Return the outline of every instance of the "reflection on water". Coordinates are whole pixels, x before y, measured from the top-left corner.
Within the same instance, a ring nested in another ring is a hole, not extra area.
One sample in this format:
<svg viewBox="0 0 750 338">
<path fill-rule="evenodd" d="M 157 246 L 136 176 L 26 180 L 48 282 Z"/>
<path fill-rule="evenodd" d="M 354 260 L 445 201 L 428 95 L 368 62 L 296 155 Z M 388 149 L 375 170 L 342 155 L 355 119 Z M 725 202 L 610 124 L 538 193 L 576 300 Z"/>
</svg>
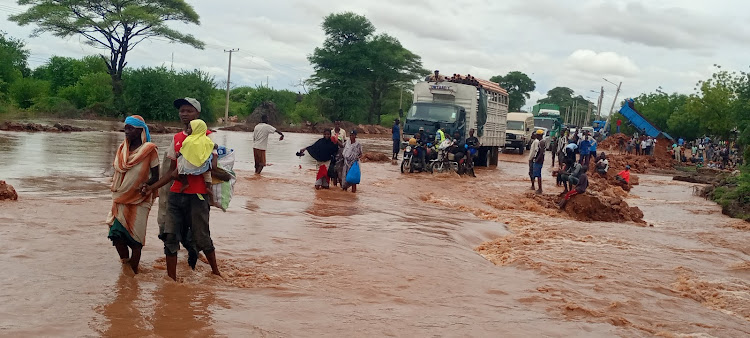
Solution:
<svg viewBox="0 0 750 338">
<path fill-rule="evenodd" d="M 124 138 L 121 132 L 40 133 L 10 132 L 0 131 L 0 179 L 8 181 L 20 192 L 41 192 L 59 194 L 70 189 L 84 191 L 99 191 L 105 189 L 112 174 L 112 162 L 117 148 Z M 281 141 L 272 137 L 269 141 L 267 156 L 268 167 L 263 170 L 269 173 L 281 173 L 298 170 L 300 165 L 307 169 L 314 165 L 314 160 L 309 156 L 298 157 L 294 155 L 298 150 L 315 142 L 320 136 L 312 134 L 285 133 L 285 139 Z M 253 170 L 252 143 L 252 133 L 219 131 L 212 136 L 215 142 L 235 150 L 236 154 L 235 168 L 239 170 Z M 378 139 L 361 139 L 366 151 L 376 151 L 389 152 L 389 140 Z M 152 140 L 159 148 L 160 156 L 163 156 L 171 142 L 172 135 L 152 135 Z"/>
</svg>

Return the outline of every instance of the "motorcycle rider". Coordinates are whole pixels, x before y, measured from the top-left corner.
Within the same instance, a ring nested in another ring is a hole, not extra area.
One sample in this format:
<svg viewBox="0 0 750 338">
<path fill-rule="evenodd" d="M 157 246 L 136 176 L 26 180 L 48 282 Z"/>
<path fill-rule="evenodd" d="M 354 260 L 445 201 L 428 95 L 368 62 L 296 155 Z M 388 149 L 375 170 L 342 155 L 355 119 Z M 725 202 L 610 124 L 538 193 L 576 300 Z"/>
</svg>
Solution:
<svg viewBox="0 0 750 338">
<path fill-rule="evenodd" d="M 466 138 L 465 143 L 468 147 L 467 156 L 467 160 L 469 161 L 473 161 L 473 157 L 477 154 L 479 147 L 481 146 L 477 137 L 474 136 L 475 132 L 473 128 L 469 130 L 469 137 Z"/>
<path fill-rule="evenodd" d="M 423 128 L 420 128 L 420 131 L 415 134 L 414 137 L 416 140 L 417 160 L 422 171 L 426 168 L 426 160 L 425 162 L 426 154 L 426 143 L 423 136 Z M 413 172 L 413 164 L 411 169 L 410 167 L 410 172 Z"/>
<path fill-rule="evenodd" d="M 464 142 L 461 139 L 460 133 L 456 130 L 453 135 L 453 140 L 451 146 L 448 148 L 449 152 L 454 154 L 454 160 L 460 163 L 463 158 L 464 158 L 465 152 Z"/>
</svg>

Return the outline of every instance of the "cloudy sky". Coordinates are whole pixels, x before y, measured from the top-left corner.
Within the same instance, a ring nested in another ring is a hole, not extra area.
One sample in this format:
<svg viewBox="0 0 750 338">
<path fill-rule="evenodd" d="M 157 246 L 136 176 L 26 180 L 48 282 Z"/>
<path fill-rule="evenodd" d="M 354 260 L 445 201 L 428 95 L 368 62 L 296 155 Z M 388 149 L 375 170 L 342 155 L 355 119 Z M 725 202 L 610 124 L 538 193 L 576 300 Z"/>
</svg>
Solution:
<svg viewBox="0 0 750 338">
<path fill-rule="evenodd" d="M 193 34 L 207 43 L 204 51 L 159 40 L 145 43 L 128 56 L 128 66 L 170 66 L 188 69 L 200 68 L 214 75 L 218 83 L 226 83 L 227 55 L 223 49 L 239 48 L 233 59 L 232 86 L 257 85 L 268 80 L 272 87 L 300 90 L 299 81 L 310 76 L 312 69 L 305 58 L 325 39 L 320 27 L 324 16 L 332 12 L 353 11 L 370 19 L 378 31 L 397 37 L 404 46 L 422 57 L 424 66 L 429 69 L 439 69 L 444 73 L 467 73 L 484 78 L 517 70 L 527 73 L 538 85 L 528 105 L 545 96 L 546 91 L 557 86 L 566 86 L 595 102 L 598 94 L 590 92 L 604 86 L 606 107 L 611 104 L 615 87 L 601 79 L 623 83 L 621 97 L 635 96 L 661 86 L 665 91 L 691 93 L 696 82 L 709 76 L 714 71 L 713 64 L 721 64 L 725 69 L 748 70 L 750 45 L 750 3 L 740 0 L 662 0 L 658 1 L 560 0 L 376 0 L 318 1 L 284 0 L 267 1 L 189 0 L 201 17 L 201 26 L 174 26 Z M 97 53 L 95 49 L 83 45 L 78 37 L 64 40 L 47 35 L 30 38 L 32 27 L 19 27 L 6 18 L 23 10 L 14 0 L 0 0 L 0 29 L 12 36 L 24 38 L 31 53 L 30 63 L 33 68 L 42 64 L 52 55 L 77 57 Z"/>
</svg>

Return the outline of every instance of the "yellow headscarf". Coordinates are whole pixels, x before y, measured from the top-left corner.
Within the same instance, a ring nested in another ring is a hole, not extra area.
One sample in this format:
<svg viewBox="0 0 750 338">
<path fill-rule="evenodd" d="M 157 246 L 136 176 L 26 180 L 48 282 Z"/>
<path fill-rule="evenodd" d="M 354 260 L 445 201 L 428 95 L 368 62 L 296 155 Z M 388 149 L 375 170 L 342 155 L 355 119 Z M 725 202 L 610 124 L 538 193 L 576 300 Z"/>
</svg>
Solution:
<svg viewBox="0 0 750 338">
<path fill-rule="evenodd" d="M 188 162 L 197 167 L 202 166 L 210 156 L 214 147 L 214 142 L 206 135 L 207 129 L 206 123 L 201 119 L 191 120 L 190 125 L 192 132 L 184 141 L 182 146 L 180 152 Z"/>
</svg>

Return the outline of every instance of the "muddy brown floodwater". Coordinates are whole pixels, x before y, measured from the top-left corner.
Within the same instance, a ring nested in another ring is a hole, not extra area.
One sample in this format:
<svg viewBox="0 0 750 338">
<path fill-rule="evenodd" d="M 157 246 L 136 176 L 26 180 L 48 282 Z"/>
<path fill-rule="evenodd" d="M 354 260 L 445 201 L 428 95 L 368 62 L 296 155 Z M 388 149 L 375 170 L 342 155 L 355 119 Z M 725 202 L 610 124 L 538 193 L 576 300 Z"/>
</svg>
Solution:
<svg viewBox="0 0 750 338">
<path fill-rule="evenodd" d="M 121 266 L 103 224 L 110 202 L 107 190 L 109 169 L 114 151 L 122 136 L 116 133 L 36 134 L 0 132 L 0 177 L 17 187 L 20 201 L 0 204 L 0 336 L 449 336 L 650 336 L 741 337 L 750 335 L 750 229 L 746 223 L 722 216 L 719 206 L 692 195 L 693 185 L 672 181 L 670 177 L 643 175 L 626 202 L 641 209 L 648 226 L 632 223 L 578 222 L 557 210 L 542 206 L 527 195 L 526 156 L 502 154 L 499 169 L 478 169 L 476 179 L 444 174 L 400 174 L 398 167 L 385 163 L 363 163 L 363 181 L 357 194 L 337 190 L 315 191 L 312 186 L 315 174 L 313 160 L 293 156 L 298 149 L 315 141 L 317 135 L 290 134 L 284 142 L 272 141 L 269 147 L 269 167 L 260 177 L 252 175 L 251 133 L 218 132 L 216 140 L 238 151 L 236 196 L 227 212 L 211 211 L 211 229 L 223 278 L 211 277 L 209 265 L 200 261 L 195 272 L 188 269 L 185 251 L 180 251 L 177 282 L 167 281 L 161 241 L 157 240 L 156 205 L 152 211 L 139 274 L 134 276 Z M 389 140 L 364 139 L 365 150 L 388 151 Z M 545 171 L 545 188 L 548 195 L 561 192 Z M 163 151 L 170 136 L 155 136 Z"/>
</svg>

